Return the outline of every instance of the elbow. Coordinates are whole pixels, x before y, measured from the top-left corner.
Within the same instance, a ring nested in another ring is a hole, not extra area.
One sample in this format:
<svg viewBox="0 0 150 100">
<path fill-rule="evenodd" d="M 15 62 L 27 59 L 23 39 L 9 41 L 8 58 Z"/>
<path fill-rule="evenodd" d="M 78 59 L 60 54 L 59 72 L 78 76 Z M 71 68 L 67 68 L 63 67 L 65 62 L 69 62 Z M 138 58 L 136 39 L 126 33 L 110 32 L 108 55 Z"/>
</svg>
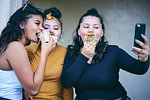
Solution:
<svg viewBox="0 0 150 100">
<path fill-rule="evenodd" d="M 144 70 L 140 72 L 139 75 L 144 75 L 147 71 L 148 70 Z"/>
<path fill-rule="evenodd" d="M 40 90 L 30 90 L 29 92 L 31 96 L 37 96 L 39 91 Z"/>
<path fill-rule="evenodd" d="M 148 68 L 145 69 L 141 69 L 143 70 L 139 69 L 140 70 L 136 73 L 134 74 L 143 75 L 148 71 Z"/>
<path fill-rule="evenodd" d="M 40 89 L 35 88 L 31 87 L 33 88 L 30 88 L 26 89 L 28 88 L 24 89 L 28 92 L 29 95 L 34 96 L 38 95 Z"/>
</svg>

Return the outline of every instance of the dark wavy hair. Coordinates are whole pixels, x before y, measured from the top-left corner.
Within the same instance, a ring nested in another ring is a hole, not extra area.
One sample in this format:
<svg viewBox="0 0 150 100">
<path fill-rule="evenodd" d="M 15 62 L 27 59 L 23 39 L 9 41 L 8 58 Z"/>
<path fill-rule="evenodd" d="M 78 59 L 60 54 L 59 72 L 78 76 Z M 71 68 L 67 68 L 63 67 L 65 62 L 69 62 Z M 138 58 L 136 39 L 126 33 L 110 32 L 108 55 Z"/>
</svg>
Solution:
<svg viewBox="0 0 150 100">
<path fill-rule="evenodd" d="M 70 59 L 74 60 L 79 56 L 80 52 L 80 50 L 83 46 L 83 42 L 81 38 L 78 34 L 78 31 L 80 27 L 80 23 L 82 23 L 84 17 L 89 16 L 94 16 L 100 19 L 100 23 L 102 24 L 102 28 L 105 34 L 105 28 L 102 17 L 101 17 L 95 8 L 92 8 L 90 9 L 83 15 L 82 15 L 80 19 L 77 27 L 75 33 L 76 31 L 76 34 L 73 39 L 73 44 L 68 46 L 67 51 L 68 52 L 69 52 Z M 103 35 L 98 43 L 96 47 L 95 52 L 96 53 L 94 57 L 93 56 L 92 64 L 96 63 L 100 61 L 101 61 L 104 56 L 106 49 L 107 45 L 107 41 L 105 41 L 105 35 Z"/>
<path fill-rule="evenodd" d="M 56 19 L 60 22 L 61 26 L 62 29 L 62 23 L 61 19 L 62 15 L 60 11 L 60 10 L 55 7 L 54 7 L 44 10 L 43 16 L 44 14 L 44 21 L 46 19 L 46 15 L 50 13 L 51 11 L 51 16 L 56 17 L 54 18 L 58 18 Z"/>
<path fill-rule="evenodd" d="M 21 29 L 20 25 L 22 22 L 26 22 L 27 20 L 28 19 L 32 17 L 29 15 L 39 15 L 43 17 L 43 13 L 37 8 L 29 4 L 28 4 L 24 6 L 19 9 L 12 15 L 7 23 L 6 27 L 3 30 L 0 37 L 0 54 L 3 50 L 4 52 L 7 48 L 8 44 L 14 41 L 18 41 L 18 39 L 21 39 L 24 33 L 24 30 Z"/>
</svg>

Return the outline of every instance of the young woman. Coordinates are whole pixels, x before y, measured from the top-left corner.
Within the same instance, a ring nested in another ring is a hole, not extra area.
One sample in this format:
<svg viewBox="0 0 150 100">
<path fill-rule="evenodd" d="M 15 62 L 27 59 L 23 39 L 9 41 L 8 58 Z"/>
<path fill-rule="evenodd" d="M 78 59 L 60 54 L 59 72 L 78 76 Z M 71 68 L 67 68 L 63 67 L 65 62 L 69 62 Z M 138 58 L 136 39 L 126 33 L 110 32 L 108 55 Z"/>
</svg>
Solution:
<svg viewBox="0 0 150 100">
<path fill-rule="evenodd" d="M 97 10 L 93 8 L 89 10 L 80 18 L 79 23 L 76 30 L 76 35 L 74 39 L 74 44 L 68 46 L 68 50 L 64 61 L 64 65 L 61 80 L 64 88 L 67 88 L 74 87 L 77 95 L 76 99 L 79 100 L 128 100 L 130 99 L 127 95 L 126 91 L 119 81 L 119 70 L 122 69 L 135 74 L 145 74 L 149 67 L 149 50 L 148 39 L 144 36 L 142 34 L 143 40 L 144 38 L 145 44 L 140 41 L 135 42 L 140 45 L 142 49 L 135 47 L 132 48 L 134 53 L 135 53 L 139 56 L 138 60 L 133 58 L 129 55 L 123 50 L 117 46 L 113 45 L 108 45 L 106 41 L 104 39 L 104 25 L 102 17 L 98 14 Z"/>
<path fill-rule="evenodd" d="M 53 45 L 49 43 L 45 43 L 45 41 L 43 38 L 39 38 L 41 39 L 41 51 L 40 60 L 37 66 L 37 68 L 35 72 L 33 72 L 33 71 L 30 64 L 26 50 L 24 46 L 30 43 L 30 41 L 34 42 L 38 42 L 38 39 L 36 35 L 42 31 L 43 29 L 42 25 L 43 23 L 43 17 L 42 19 L 43 14 L 36 8 L 31 5 L 24 5 L 26 6 L 22 7 L 15 12 L 10 18 L 7 24 L 7 25 L 2 32 L 0 38 L 0 98 L 4 98 L 14 100 L 22 100 L 22 87 L 29 93 L 27 94 L 35 95 L 37 94 L 42 84 L 44 77 L 45 67 L 47 59 Z M 53 39 L 49 40 L 52 41 L 52 40 Z"/>
<path fill-rule="evenodd" d="M 64 59 L 66 52 L 66 48 L 63 47 L 59 45 L 57 45 L 57 40 L 58 42 L 62 33 L 62 24 L 60 20 L 61 16 L 61 15 L 60 11 L 56 8 L 50 8 L 44 11 L 44 23 L 43 28 L 44 26 L 44 30 L 48 31 L 51 38 L 52 36 L 53 40 L 53 41 L 50 42 L 56 46 L 52 47 L 50 54 L 49 54 L 46 66 L 46 72 L 45 70 L 44 80 L 40 90 L 37 96 L 33 96 L 33 100 L 68 100 L 72 100 L 73 99 L 73 95 L 72 88 L 68 89 L 62 88 L 61 82 L 60 79 L 61 74 L 63 66 Z M 28 46 L 26 47 L 29 57 L 30 61 L 32 65 L 32 68 L 35 72 L 35 69 L 37 69 L 38 62 L 40 61 L 40 57 L 41 51 L 39 48 L 39 44 L 35 44 L 35 45 Z"/>
</svg>

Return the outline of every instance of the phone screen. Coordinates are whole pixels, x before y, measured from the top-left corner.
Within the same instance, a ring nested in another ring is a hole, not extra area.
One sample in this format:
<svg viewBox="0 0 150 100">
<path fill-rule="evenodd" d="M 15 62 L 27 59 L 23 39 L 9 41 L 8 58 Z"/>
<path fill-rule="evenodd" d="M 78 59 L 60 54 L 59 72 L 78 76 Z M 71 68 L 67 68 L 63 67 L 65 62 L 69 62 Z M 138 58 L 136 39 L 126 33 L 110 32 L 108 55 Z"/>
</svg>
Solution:
<svg viewBox="0 0 150 100">
<path fill-rule="evenodd" d="M 137 23 L 135 26 L 135 31 L 134 42 L 134 46 L 140 48 L 142 48 L 135 42 L 135 38 L 136 39 L 144 43 L 144 39 L 142 38 L 141 34 L 145 35 L 146 24 L 142 23 Z"/>
</svg>

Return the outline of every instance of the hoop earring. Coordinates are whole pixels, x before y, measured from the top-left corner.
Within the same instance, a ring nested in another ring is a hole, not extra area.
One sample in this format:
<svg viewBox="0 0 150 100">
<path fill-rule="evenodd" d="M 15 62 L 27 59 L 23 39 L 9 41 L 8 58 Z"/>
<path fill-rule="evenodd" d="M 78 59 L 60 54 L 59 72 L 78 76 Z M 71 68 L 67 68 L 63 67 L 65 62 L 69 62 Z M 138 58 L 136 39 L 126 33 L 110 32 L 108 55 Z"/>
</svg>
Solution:
<svg viewBox="0 0 150 100">
<path fill-rule="evenodd" d="M 83 45 L 83 42 L 80 36 L 79 37 L 79 41 L 80 45 Z"/>
</svg>

